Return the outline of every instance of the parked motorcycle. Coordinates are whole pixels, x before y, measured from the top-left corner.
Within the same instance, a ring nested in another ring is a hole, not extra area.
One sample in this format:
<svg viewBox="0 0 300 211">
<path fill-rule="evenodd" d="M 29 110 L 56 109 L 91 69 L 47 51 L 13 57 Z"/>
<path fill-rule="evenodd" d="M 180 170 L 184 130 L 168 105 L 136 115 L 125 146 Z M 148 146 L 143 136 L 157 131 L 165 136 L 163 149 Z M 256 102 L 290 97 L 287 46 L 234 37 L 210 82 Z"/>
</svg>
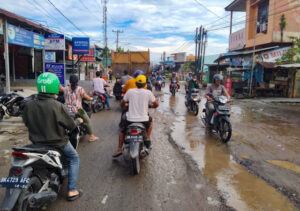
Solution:
<svg viewBox="0 0 300 211">
<path fill-rule="evenodd" d="M 191 92 L 191 96 L 189 97 L 187 97 L 186 106 L 190 112 L 191 111 L 195 116 L 197 116 L 199 111 L 199 107 L 198 104 L 199 104 L 201 100 L 199 92 L 201 90 L 197 89 L 192 89 Z"/>
<path fill-rule="evenodd" d="M 172 94 L 172 96 L 176 96 L 175 95 L 178 90 L 177 81 L 172 81 L 170 85 L 170 91 Z"/>
<path fill-rule="evenodd" d="M 146 140 L 146 129 L 143 124 L 139 123 L 133 123 L 128 126 L 128 127 L 126 131 L 124 144 L 123 145 L 123 156 L 125 160 L 131 162 L 132 164 L 133 172 L 135 175 L 140 173 L 140 159 L 142 159 L 149 155 L 149 149 L 147 148 L 145 144 Z"/>
<path fill-rule="evenodd" d="M 208 116 L 208 111 L 205 109 L 203 109 L 203 114 L 202 118 L 201 118 L 205 126 L 208 122 L 211 127 L 210 131 L 211 130 L 214 131 L 219 135 L 222 142 L 226 143 L 230 140 L 232 133 L 232 128 L 230 118 L 230 107 L 226 105 L 229 101 L 228 101 L 227 97 L 223 96 L 215 97 L 210 96 L 213 98 L 213 102 L 215 107 L 215 111 L 212 116 L 212 117 L 209 121 Z"/>
<path fill-rule="evenodd" d="M 25 98 L 16 93 L 13 93 L 9 94 L 4 94 L 0 96 L 0 121 L 2 120 L 6 112 L 9 116 L 12 116 L 16 117 L 21 116 L 25 103 L 31 100 L 34 100 L 37 96 L 37 94 L 34 94 L 30 96 Z"/>
<path fill-rule="evenodd" d="M 161 91 L 162 83 L 162 81 L 161 80 L 157 80 L 155 84 L 155 88 L 157 91 Z"/>
<path fill-rule="evenodd" d="M 0 186 L 6 188 L 6 193 L 2 205 L 2 210 L 12 210 L 14 209 L 19 211 L 34 210 L 42 208 L 47 204 L 56 200 L 64 180 L 67 175 L 66 165 L 64 165 L 66 162 L 64 157 L 58 149 L 44 146 L 32 145 L 28 145 L 23 147 L 14 147 L 12 154 L 13 158 L 11 168 L 9 172 L 9 176 L 1 179 Z"/>
</svg>

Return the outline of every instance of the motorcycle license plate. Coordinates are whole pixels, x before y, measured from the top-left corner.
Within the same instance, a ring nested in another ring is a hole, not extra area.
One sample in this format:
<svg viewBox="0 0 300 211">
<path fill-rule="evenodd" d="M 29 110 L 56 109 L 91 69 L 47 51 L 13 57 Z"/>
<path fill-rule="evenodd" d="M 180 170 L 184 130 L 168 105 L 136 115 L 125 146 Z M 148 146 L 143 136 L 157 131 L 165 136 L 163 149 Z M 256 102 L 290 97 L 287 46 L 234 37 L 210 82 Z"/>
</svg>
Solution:
<svg viewBox="0 0 300 211">
<path fill-rule="evenodd" d="M 30 179 L 31 178 L 8 177 L 2 177 L 0 181 L 0 187 L 8 188 L 12 188 L 25 189 L 29 183 Z"/>
<path fill-rule="evenodd" d="M 218 106 L 219 110 L 228 111 L 230 110 L 230 107 L 226 106 L 219 106 L 219 108 Z"/>
<path fill-rule="evenodd" d="M 136 141 L 140 139 L 143 139 L 143 136 L 133 136 L 127 135 L 129 136 L 126 136 L 127 141 L 128 139 L 132 139 Z"/>
</svg>

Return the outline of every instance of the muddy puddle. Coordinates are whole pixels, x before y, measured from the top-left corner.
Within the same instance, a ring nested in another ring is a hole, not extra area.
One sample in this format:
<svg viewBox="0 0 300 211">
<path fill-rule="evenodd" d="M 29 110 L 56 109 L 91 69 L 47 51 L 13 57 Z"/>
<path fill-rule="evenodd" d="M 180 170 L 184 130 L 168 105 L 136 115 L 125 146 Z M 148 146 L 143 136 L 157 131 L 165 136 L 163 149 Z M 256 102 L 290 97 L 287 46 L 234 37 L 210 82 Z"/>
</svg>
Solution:
<svg viewBox="0 0 300 211">
<path fill-rule="evenodd" d="M 214 137 L 206 133 L 200 118 L 205 100 L 202 100 L 198 116 L 196 117 L 188 113 L 184 103 L 184 94 L 183 90 L 174 97 L 169 94 L 167 88 L 164 89 L 164 95 L 160 95 L 160 104 L 159 111 L 165 114 L 174 115 L 175 119 L 173 123 L 171 136 L 174 141 L 186 154 L 190 155 L 197 164 L 202 173 L 222 194 L 226 200 L 228 205 L 238 210 L 263 210 L 267 211 L 272 210 L 297 210 L 291 202 L 274 188 L 261 179 L 251 174 L 244 168 L 234 161 L 229 152 L 228 145 L 223 144 Z M 235 115 L 240 114 L 245 115 L 245 118 L 249 118 L 249 121 L 259 118 L 254 115 L 249 117 L 244 111 L 235 105 Z M 240 157 L 249 158 L 246 154 Z M 244 138 L 246 143 L 249 142 Z M 244 122 L 244 119 L 239 120 Z"/>
</svg>

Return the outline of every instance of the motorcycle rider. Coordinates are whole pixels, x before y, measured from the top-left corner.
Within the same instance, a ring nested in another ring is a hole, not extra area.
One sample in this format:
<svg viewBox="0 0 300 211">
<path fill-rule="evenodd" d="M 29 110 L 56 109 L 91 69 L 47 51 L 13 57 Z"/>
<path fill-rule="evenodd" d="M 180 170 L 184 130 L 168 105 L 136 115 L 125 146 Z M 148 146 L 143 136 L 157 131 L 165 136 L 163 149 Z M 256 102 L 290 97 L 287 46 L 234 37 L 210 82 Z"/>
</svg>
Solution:
<svg viewBox="0 0 300 211">
<path fill-rule="evenodd" d="M 109 87 L 109 86 L 103 78 L 102 80 L 102 72 L 98 71 L 96 73 L 96 78 L 93 79 L 93 84 L 94 92 L 102 94 L 105 97 L 106 101 L 106 108 L 107 110 L 111 110 L 110 106 L 109 97 L 105 90 L 105 87 Z"/>
<path fill-rule="evenodd" d="M 177 87 L 178 91 L 180 88 L 180 84 L 178 83 L 178 79 L 175 72 L 174 73 L 173 71 L 172 76 L 170 80 L 171 84 L 170 85 L 170 92 L 171 90 L 171 86 L 172 82 L 174 82 L 175 80 Z"/>
<path fill-rule="evenodd" d="M 85 99 L 89 101 L 93 100 L 94 99 L 87 95 L 85 91 L 82 87 L 78 86 L 78 79 L 77 75 L 71 75 L 69 80 L 71 85 L 71 86 L 65 88 L 65 104 L 69 110 L 70 113 L 80 116 L 84 121 L 87 127 L 87 134 L 90 134 L 89 141 L 92 142 L 99 140 L 99 137 L 95 136 L 92 131 L 92 128 L 90 119 L 85 111 L 83 110 L 82 105 L 82 100 Z"/>
<path fill-rule="evenodd" d="M 189 72 L 187 77 L 186 78 L 186 83 L 185 87 L 186 89 L 186 93 L 188 93 L 188 87 L 189 81 L 193 79 L 193 77 L 191 76 L 193 76 L 192 72 Z"/>
<path fill-rule="evenodd" d="M 148 108 L 149 104 L 152 104 L 152 108 L 158 108 L 158 102 L 152 92 L 146 89 L 145 90 L 146 84 L 146 76 L 140 74 L 136 79 L 136 84 L 137 88 L 135 88 L 128 90 L 124 97 L 122 101 L 123 106 L 129 106 L 129 110 L 126 114 L 126 118 L 122 118 L 121 123 L 121 131 L 119 135 L 119 144 L 117 152 L 112 157 L 119 157 L 122 153 L 122 148 L 125 137 L 125 133 L 128 126 L 132 123 L 137 123 L 135 122 L 143 123 L 147 130 L 147 140 L 145 142 L 146 147 L 150 148 L 151 144 L 150 137 L 153 125 L 152 120 L 148 113 Z"/>
<path fill-rule="evenodd" d="M 124 74 L 121 78 L 121 85 L 125 85 L 125 83 L 129 80 L 133 78 L 129 75 L 127 70 L 124 70 Z"/>
<path fill-rule="evenodd" d="M 207 100 L 206 105 L 205 105 L 208 112 L 208 122 L 206 126 L 207 127 L 209 127 L 209 121 L 211 120 L 214 110 L 215 112 L 215 107 L 213 102 L 213 98 L 211 97 L 216 97 L 221 96 L 223 95 L 227 97 L 229 101 L 231 100 L 230 96 L 223 85 L 221 85 L 222 79 L 223 81 L 223 76 L 219 74 L 215 74 L 213 77 L 214 83 L 208 86 L 205 93 L 205 97 Z"/>
<path fill-rule="evenodd" d="M 197 75 L 198 74 L 194 73 L 192 78 L 193 79 L 189 81 L 187 88 L 187 92 L 188 100 L 191 96 L 191 90 L 194 89 L 199 89 L 200 87 L 199 83 L 197 79 Z"/>
<path fill-rule="evenodd" d="M 79 124 L 83 122 L 83 118 L 78 118 L 74 121 L 70 116 L 66 106 L 56 100 L 56 96 L 59 92 L 59 88 L 60 82 L 56 75 L 52 73 L 42 73 L 37 79 L 36 83 L 37 89 L 39 93 L 37 99 L 30 101 L 25 104 L 23 116 L 23 120 L 29 132 L 29 138 L 33 144 L 48 146 L 60 149 L 68 161 L 68 195 L 67 199 L 71 201 L 78 199 L 83 193 L 82 191 L 77 189 L 76 185 L 79 168 L 79 158 L 78 154 L 69 141 L 69 138 L 66 132 L 66 128 L 71 131 L 75 129 Z"/>
<path fill-rule="evenodd" d="M 137 88 L 136 82 L 136 78 L 140 75 L 144 75 L 144 72 L 141 70 L 137 70 L 134 75 L 134 78 L 128 80 L 125 84 L 123 88 L 123 92 L 126 93 L 129 89 L 136 88 Z M 146 87 L 143 88 L 147 89 Z"/>
</svg>

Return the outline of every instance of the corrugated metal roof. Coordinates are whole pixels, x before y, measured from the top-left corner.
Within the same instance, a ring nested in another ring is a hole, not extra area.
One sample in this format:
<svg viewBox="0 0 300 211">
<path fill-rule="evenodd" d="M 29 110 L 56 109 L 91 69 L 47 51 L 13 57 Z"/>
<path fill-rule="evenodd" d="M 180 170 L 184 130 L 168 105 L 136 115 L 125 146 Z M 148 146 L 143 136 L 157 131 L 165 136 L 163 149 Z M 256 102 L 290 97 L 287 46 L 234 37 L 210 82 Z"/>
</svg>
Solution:
<svg viewBox="0 0 300 211">
<path fill-rule="evenodd" d="M 0 16 L 2 16 L 7 18 L 14 19 L 18 21 L 28 25 L 31 26 L 35 27 L 36 29 L 43 30 L 45 32 L 51 33 L 51 34 L 55 32 L 45 27 L 40 24 L 37 24 L 26 19 L 25 18 L 10 12 L 0 8 Z"/>
</svg>

